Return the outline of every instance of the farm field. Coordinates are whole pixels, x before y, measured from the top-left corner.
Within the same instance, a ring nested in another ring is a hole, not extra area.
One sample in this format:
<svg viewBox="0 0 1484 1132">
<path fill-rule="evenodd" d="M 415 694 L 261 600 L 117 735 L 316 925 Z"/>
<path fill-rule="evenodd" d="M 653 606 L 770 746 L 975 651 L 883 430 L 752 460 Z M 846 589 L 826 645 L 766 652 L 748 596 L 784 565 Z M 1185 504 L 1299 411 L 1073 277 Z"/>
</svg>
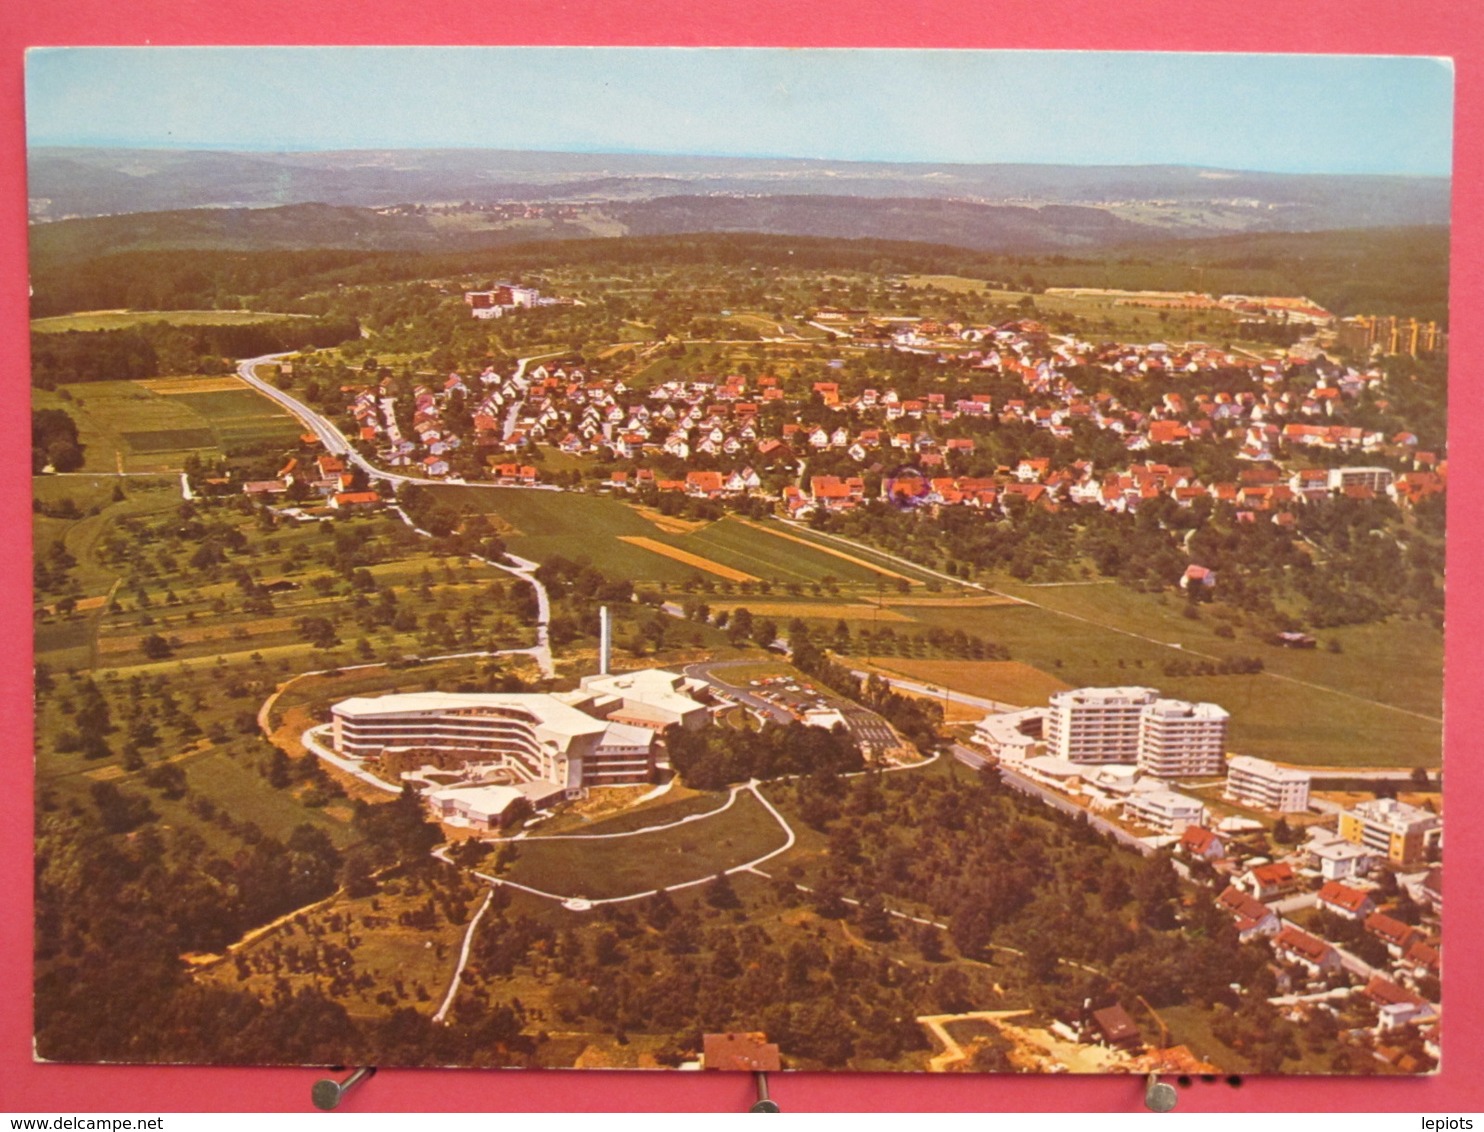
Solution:
<svg viewBox="0 0 1484 1132">
<path fill-rule="evenodd" d="M 103 473 L 177 473 L 188 455 L 207 457 L 223 455 L 266 442 L 290 445 L 301 430 L 298 422 L 235 378 L 202 377 L 143 381 L 82 383 L 66 386 L 67 400 L 54 391 L 33 390 L 33 407 L 65 409 L 76 422 L 84 452 L 83 471 Z"/>
<path fill-rule="evenodd" d="M 891 658 L 873 663 L 873 667 L 889 674 L 930 685 L 945 687 L 952 691 L 1022 706 L 1040 706 L 1045 704 L 1050 695 L 1071 686 L 1029 665 L 1018 661 L 926 660 Z"/>
<path fill-rule="evenodd" d="M 867 549 L 832 546 L 805 529 L 758 524 L 732 518 L 697 526 L 659 525 L 616 499 L 586 494 L 450 487 L 433 489 L 493 509 L 513 530 L 509 541 L 514 552 L 535 558 L 553 554 L 588 558 L 604 570 L 663 585 L 701 580 L 701 570 L 644 548 L 657 543 L 775 584 L 812 584 L 828 578 L 846 589 L 838 601 L 792 599 L 781 593 L 725 599 L 717 608 L 745 606 L 756 616 L 803 619 L 820 628 L 845 619 L 852 632 L 914 623 L 924 629 L 963 630 L 1001 645 L 1028 667 L 1012 685 L 1019 693 L 988 697 L 1037 704 L 1058 687 L 1139 683 L 1155 687 L 1169 695 L 1217 701 L 1233 713 L 1233 750 L 1308 765 L 1439 765 L 1441 733 L 1434 706 L 1440 702 L 1441 634 L 1423 623 L 1339 628 L 1326 634 L 1340 642 L 1340 652 L 1280 650 L 1251 639 L 1217 637 L 1215 619 L 1187 620 L 1179 602 L 1108 585 L 1033 587 L 997 582 L 1004 595 L 948 592 L 880 595 L 881 609 L 869 603 L 886 571 L 906 573 Z M 1260 654 L 1269 674 L 1243 677 L 1168 676 L 1163 669 L 1173 662 Z M 959 687 L 973 694 L 956 662 L 913 658 L 906 665 L 943 663 L 945 673 L 959 673 Z"/>
<path fill-rule="evenodd" d="M 601 840 L 563 840 L 535 837 L 518 842 L 519 855 L 506 874 L 510 880 L 554 895 L 599 899 L 624 896 L 703 879 L 761 856 L 783 845 L 787 836 L 772 816 L 749 792 L 742 791 L 727 811 L 698 819 L 672 829 Z M 648 825 L 663 824 L 668 807 L 647 810 Z M 583 828 L 584 837 L 610 832 L 607 823 L 599 822 Z M 676 809 L 676 818 L 693 813 L 693 803 L 685 802 Z M 629 832 L 621 818 L 611 832 Z"/>
<path fill-rule="evenodd" d="M 764 528 L 753 525 L 755 529 L 767 529 L 800 547 L 813 548 L 838 561 L 852 562 L 874 583 L 883 579 L 905 578 L 912 582 L 927 582 L 934 579 L 934 575 L 905 562 L 886 557 L 869 547 L 856 543 L 847 544 L 840 540 L 822 537 L 799 524 L 790 524 L 786 527 Z"/>
<path fill-rule="evenodd" d="M 1049 609 L 1117 630 L 1124 630 L 1179 645 L 1183 650 L 1221 658 L 1252 655 L 1262 656 L 1266 670 L 1436 718 L 1441 717 L 1443 636 L 1439 630 L 1424 621 L 1394 621 L 1326 629 L 1320 633 L 1326 646 L 1310 650 L 1281 649 L 1249 637 L 1227 639 L 1215 635 L 1220 621 L 1204 612 L 1198 621 L 1181 615 L 1185 604 L 1180 598 L 1141 593 L 1122 586 L 1093 585 L 1085 586 L 1029 587 L 1002 580 L 994 583 L 999 590 Z"/>
<path fill-rule="evenodd" d="M 903 612 L 889 607 L 880 609 L 865 601 L 796 599 L 792 600 L 771 595 L 761 600 L 753 598 L 714 600 L 708 602 L 713 610 L 725 609 L 730 611 L 743 606 L 755 617 L 768 617 L 776 619 L 800 618 L 809 621 L 829 622 L 832 626 L 837 620 L 844 619 L 847 623 L 874 624 L 913 624 L 912 618 Z"/>
<path fill-rule="evenodd" d="M 574 560 L 585 558 L 606 573 L 648 582 L 675 583 L 689 581 L 709 572 L 645 545 L 657 544 L 701 558 L 750 578 L 777 583 L 812 583 L 833 579 L 839 583 L 874 587 L 878 580 L 897 577 L 897 571 L 872 565 L 864 555 L 841 555 L 837 548 L 795 537 L 793 531 L 730 517 L 682 531 L 675 524 L 654 522 L 639 511 L 612 497 L 582 493 L 438 485 L 427 490 L 454 508 L 470 507 L 497 516 L 508 527 L 506 539 L 513 553 L 540 561 L 555 554 Z"/>
<path fill-rule="evenodd" d="M 1046 294 L 997 289 L 982 280 L 953 275 L 915 275 L 904 278 L 906 285 L 913 289 L 933 288 L 958 294 L 972 295 L 1013 308 L 1028 298 L 1040 314 L 1078 319 L 1095 327 L 1101 332 L 1115 334 L 1123 341 L 1182 341 L 1188 338 L 1229 341 L 1237 335 L 1237 319 L 1232 312 L 1218 309 L 1184 310 L 1164 310 L 1121 303 L 1116 296 Z"/>
<path fill-rule="evenodd" d="M 285 319 L 313 317 L 307 315 L 237 310 L 185 310 L 151 311 L 109 310 L 77 313 L 31 320 L 31 330 L 42 333 L 59 333 L 71 331 L 92 331 L 124 329 L 142 324 L 163 322 L 174 326 L 203 325 L 245 325 Z"/>
<path fill-rule="evenodd" d="M 709 574 L 715 575 L 732 582 L 757 582 L 757 577 L 690 552 L 645 536 L 620 536 L 620 541 L 647 550 Z"/>
</svg>

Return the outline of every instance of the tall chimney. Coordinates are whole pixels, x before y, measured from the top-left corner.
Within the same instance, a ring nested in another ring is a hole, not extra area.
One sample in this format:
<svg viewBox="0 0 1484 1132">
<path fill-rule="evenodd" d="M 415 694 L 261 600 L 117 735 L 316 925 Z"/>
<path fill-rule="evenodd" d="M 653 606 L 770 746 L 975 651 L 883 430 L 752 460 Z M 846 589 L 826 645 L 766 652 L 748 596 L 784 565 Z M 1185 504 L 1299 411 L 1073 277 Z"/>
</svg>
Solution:
<svg viewBox="0 0 1484 1132">
<path fill-rule="evenodd" d="M 603 676 L 609 675 L 612 631 L 611 622 L 611 616 L 608 606 L 603 606 L 600 610 L 600 635 L 599 674 Z"/>
</svg>

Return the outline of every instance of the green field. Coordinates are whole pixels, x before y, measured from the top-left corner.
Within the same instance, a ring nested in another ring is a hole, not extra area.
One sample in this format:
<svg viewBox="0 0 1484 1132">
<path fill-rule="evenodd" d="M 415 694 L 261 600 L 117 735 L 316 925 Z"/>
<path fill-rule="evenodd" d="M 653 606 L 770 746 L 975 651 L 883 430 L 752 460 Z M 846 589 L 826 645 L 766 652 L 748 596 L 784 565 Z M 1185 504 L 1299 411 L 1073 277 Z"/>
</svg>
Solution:
<svg viewBox="0 0 1484 1132">
<path fill-rule="evenodd" d="M 1231 748 L 1239 752 L 1312 766 L 1438 766 L 1441 758 L 1441 632 L 1419 621 L 1338 628 L 1325 633 L 1340 649 L 1284 650 L 1243 634 L 1228 639 L 1215 634 L 1221 622 L 1209 606 L 1196 621 L 1186 618 L 1182 601 L 1111 585 L 1036 587 L 999 581 L 997 589 L 1034 605 L 953 603 L 948 591 L 919 605 L 894 601 L 890 610 L 911 620 L 883 622 L 865 607 L 844 616 L 853 634 L 889 626 L 900 636 L 936 629 L 961 630 L 1007 647 L 1012 657 L 1069 686 L 1148 685 L 1170 696 L 1216 702 L 1232 713 Z M 832 578 L 848 592 L 874 594 L 882 578 L 868 564 L 923 580 L 929 576 L 866 548 L 825 539 L 805 528 L 723 519 L 688 533 L 665 532 L 617 499 L 606 496 L 449 486 L 434 489 L 497 514 L 514 529 L 508 538 L 513 552 L 539 560 L 554 554 L 588 559 L 608 573 L 662 585 L 700 577 L 692 567 L 618 540 L 624 536 L 648 538 L 781 585 L 811 585 Z M 1168 676 L 1163 669 L 1171 662 L 1259 656 L 1268 670 L 1257 676 Z M 832 629 L 834 621 L 805 618 L 813 625 Z M 787 600 L 784 593 L 755 600 Z M 843 551 L 859 563 L 830 554 Z"/>
<path fill-rule="evenodd" d="M 60 333 L 70 331 L 94 331 L 123 329 L 142 324 L 162 322 L 177 326 L 200 325 L 244 325 L 286 319 L 311 317 L 305 315 L 235 310 L 192 310 L 146 311 L 113 310 L 86 312 L 31 320 L 31 330 L 43 333 Z"/>
<path fill-rule="evenodd" d="M 1425 621 L 1393 621 L 1323 630 L 1323 640 L 1338 642 L 1339 649 L 1290 650 L 1271 647 L 1247 635 L 1225 640 L 1214 632 L 1221 621 L 1206 608 L 1198 621 L 1183 616 L 1184 601 L 1142 593 L 1121 585 L 1030 587 L 1000 580 L 995 588 L 1054 611 L 1088 619 L 1102 625 L 1181 645 L 1185 649 L 1216 657 L 1260 655 L 1268 671 L 1334 689 L 1424 715 L 1441 717 L 1443 634 Z"/>
<path fill-rule="evenodd" d="M 1182 342 L 1191 338 L 1218 343 L 1232 341 L 1238 334 L 1238 318 L 1233 312 L 1219 309 L 1183 310 L 1164 310 L 1120 302 L 1117 296 L 1047 294 L 995 289 L 982 280 L 952 275 L 915 275 L 903 280 L 912 289 L 935 288 L 942 291 L 979 298 L 1013 307 L 1029 299 L 1035 309 L 1026 313 L 1054 319 L 1075 319 L 1103 333 L 1116 334 L 1120 340 L 1130 342 L 1164 340 Z"/>
<path fill-rule="evenodd" d="M 673 829 L 605 840 L 564 840 L 533 838 L 519 842 L 519 856 L 506 875 L 513 881 L 551 894 L 596 899 L 618 897 L 702 879 L 766 854 L 784 844 L 785 833 L 767 810 L 749 793 L 743 792 L 726 812 L 692 821 Z M 659 807 L 645 812 L 653 824 L 663 824 L 668 807 Z M 609 832 L 600 821 L 584 828 L 584 835 Z M 694 811 L 691 803 L 683 803 L 670 820 Z M 624 826 L 618 823 L 612 832 L 624 832 Z"/>
<path fill-rule="evenodd" d="M 455 508 L 467 506 L 498 517 L 510 527 L 506 540 L 513 553 L 538 561 L 557 555 L 573 560 L 585 558 L 606 573 L 646 582 L 679 583 L 701 576 L 694 567 L 620 540 L 626 537 L 647 538 L 775 583 L 814 583 L 831 577 L 844 584 L 873 587 L 881 575 L 871 569 L 784 538 L 772 537 L 765 531 L 728 517 L 689 533 L 671 533 L 661 529 L 626 504 L 608 495 L 442 485 L 427 489 Z M 794 536 L 796 529 L 778 527 L 780 532 Z M 893 566 L 897 572 L 913 574 L 913 569 Z M 856 557 L 875 557 L 866 552 Z"/>
<path fill-rule="evenodd" d="M 242 448 L 263 443 L 291 444 L 301 430 L 297 421 L 248 387 L 221 388 L 229 379 L 205 377 L 198 379 L 207 391 L 191 393 L 189 379 L 164 379 L 170 393 L 152 392 L 145 382 L 102 382 L 67 385 L 65 398 L 55 391 L 33 390 L 33 408 L 62 408 L 76 421 L 85 458 L 82 470 L 102 473 L 177 472 L 188 455 L 228 455 Z"/>
<path fill-rule="evenodd" d="M 923 622 L 977 634 L 1006 646 L 1012 655 L 1073 686 L 1147 685 L 1173 697 L 1216 702 L 1232 713 L 1229 747 L 1236 752 L 1314 766 L 1438 766 L 1441 758 L 1441 722 L 1370 699 L 1375 684 L 1347 683 L 1346 675 L 1361 657 L 1311 655 L 1312 665 L 1330 659 L 1345 663 L 1313 675 L 1327 677 L 1327 686 L 1296 683 L 1273 674 L 1216 677 L 1166 676 L 1163 667 L 1172 660 L 1189 659 L 1183 651 L 1106 627 L 1113 621 L 1074 620 L 1045 607 L 1003 606 L 959 609 L 936 607 L 914 610 Z M 1237 642 L 1225 654 L 1259 655 L 1277 671 L 1292 655 L 1249 639 Z M 1149 637 L 1177 642 L 1175 633 L 1162 637 L 1155 624 L 1144 627 Z M 1373 659 L 1378 671 L 1390 672 L 1393 663 L 1378 655 Z M 1356 654 L 1366 636 L 1357 633 Z M 1099 597 L 1115 587 L 1098 587 Z"/>
</svg>

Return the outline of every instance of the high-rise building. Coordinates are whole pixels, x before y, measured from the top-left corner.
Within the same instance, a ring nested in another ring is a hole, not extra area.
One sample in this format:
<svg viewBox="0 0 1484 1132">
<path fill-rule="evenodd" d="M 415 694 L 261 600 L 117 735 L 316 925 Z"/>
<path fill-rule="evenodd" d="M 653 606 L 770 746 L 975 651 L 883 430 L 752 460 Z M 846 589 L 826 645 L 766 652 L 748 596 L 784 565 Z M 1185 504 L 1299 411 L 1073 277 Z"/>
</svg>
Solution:
<svg viewBox="0 0 1484 1132">
<path fill-rule="evenodd" d="M 1446 347 L 1447 334 L 1434 322 L 1393 316 L 1360 315 L 1343 320 L 1337 328 L 1337 341 L 1341 348 L 1356 353 L 1364 353 L 1376 348 L 1385 354 L 1418 356 L 1436 352 Z"/>
<path fill-rule="evenodd" d="M 1144 708 L 1140 718 L 1138 766 L 1147 773 L 1162 778 L 1184 778 L 1220 775 L 1225 767 L 1225 752 L 1229 713 L 1214 703 L 1194 703 L 1170 699 L 1159 699 Z"/>
<path fill-rule="evenodd" d="M 1076 763 L 1134 763 L 1138 761 L 1142 718 L 1145 709 L 1157 700 L 1157 691 L 1146 687 L 1075 688 L 1052 695 L 1044 726 L 1048 754 Z"/>
<path fill-rule="evenodd" d="M 1174 778 L 1213 775 L 1222 773 L 1229 714 L 1217 705 L 1159 698 L 1157 690 L 1144 687 L 1079 688 L 1052 695 L 1044 724 L 1047 753 L 1073 763 L 1133 763 L 1152 775 Z"/>
</svg>

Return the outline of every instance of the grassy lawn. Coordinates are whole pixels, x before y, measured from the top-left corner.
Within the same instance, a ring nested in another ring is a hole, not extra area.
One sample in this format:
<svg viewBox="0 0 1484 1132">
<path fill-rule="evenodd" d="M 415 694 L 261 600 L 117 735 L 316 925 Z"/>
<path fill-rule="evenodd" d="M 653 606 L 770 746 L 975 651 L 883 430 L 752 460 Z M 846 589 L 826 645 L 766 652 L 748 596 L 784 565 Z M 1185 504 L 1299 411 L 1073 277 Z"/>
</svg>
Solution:
<svg viewBox="0 0 1484 1132">
<path fill-rule="evenodd" d="M 1238 331 L 1238 320 L 1232 312 L 1216 309 L 1162 311 L 1154 308 L 1130 305 L 1118 296 L 1039 294 L 997 289 L 982 280 L 952 275 L 911 275 L 903 280 L 912 289 L 930 288 L 1012 306 L 1029 297 L 1040 317 L 1076 319 L 1094 326 L 1102 333 L 1115 334 L 1123 341 L 1184 341 L 1192 337 L 1215 342 L 1226 342 L 1234 339 Z"/>
<path fill-rule="evenodd" d="M 497 516 L 513 529 L 505 539 L 515 554 L 539 561 L 558 555 L 573 560 L 585 558 L 607 573 L 646 580 L 676 582 L 686 581 L 696 573 L 695 569 L 619 540 L 623 537 L 656 537 L 658 529 L 624 504 L 609 497 L 576 493 L 443 485 L 426 489 L 454 508 L 468 507 Z"/>
<path fill-rule="evenodd" d="M 788 664 L 780 662 L 756 662 L 732 664 L 714 669 L 712 675 L 723 682 L 738 687 L 747 687 L 751 681 L 783 676 L 796 680 L 806 679 L 799 671 Z"/>
<path fill-rule="evenodd" d="M 776 582 L 811 583 L 832 577 L 842 582 L 873 586 L 881 575 L 868 566 L 857 564 L 821 549 L 776 535 L 796 533 L 792 530 L 773 532 L 766 527 L 726 518 L 687 533 L 664 530 L 626 504 L 612 497 L 579 493 L 441 485 L 427 489 L 456 508 L 467 506 L 498 517 L 511 528 L 506 538 L 512 552 L 538 561 L 558 554 L 573 560 L 585 557 L 607 573 L 652 582 L 681 583 L 701 575 L 697 568 L 622 539 L 642 539 L 661 543 L 752 576 Z"/>
<path fill-rule="evenodd" d="M 750 524 L 749 529 L 784 536 L 789 545 L 807 553 L 810 547 L 818 548 L 818 552 L 834 564 L 830 572 L 841 578 L 848 576 L 841 571 L 852 566 L 858 576 L 874 585 L 883 579 L 894 579 L 900 576 L 914 582 L 928 582 L 933 576 L 910 564 L 885 557 L 877 551 L 857 543 L 848 545 L 815 535 L 807 528 L 794 525 L 769 529 L 768 525 Z"/>
<path fill-rule="evenodd" d="M 725 805 L 728 796 L 723 792 L 693 792 L 678 784 L 664 796 L 629 808 L 615 815 L 595 820 L 584 820 L 569 807 L 554 818 L 540 824 L 527 840 L 526 844 L 556 835 L 624 833 L 679 821 L 685 818 L 715 812 Z"/>
<path fill-rule="evenodd" d="M 751 794 L 743 792 L 727 812 L 694 821 L 674 829 L 609 840 L 577 840 L 529 839 L 519 844 L 519 857 L 506 875 L 512 880 L 552 894 L 598 899 L 622 896 L 701 879 L 758 857 L 782 845 L 786 837 L 776 821 Z M 648 813 L 651 825 L 663 820 L 664 807 Z M 604 833 L 608 823 L 593 823 L 583 833 Z"/>
<path fill-rule="evenodd" d="M 672 538 L 677 544 L 737 565 L 757 575 L 775 580 L 812 582 L 832 578 L 846 583 L 873 585 L 882 575 L 868 566 L 827 552 L 838 548 L 816 549 L 791 537 L 797 533 L 792 529 L 774 529 L 771 525 L 745 522 L 728 518 L 688 535 Z M 854 559 L 865 557 L 849 552 Z"/>
<path fill-rule="evenodd" d="M 235 310 L 191 310 L 145 311 L 114 310 L 77 313 L 31 320 L 31 329 L 36 332 L 53 333 L 72 331 L 94 331 L 123 329 L 142 324 L 162 322 L 177 326 L 196 325 L 243 325 L 284 319 L 312 317 L 305 315 Z"/>
<path fill-rule="evenodd" d="M 1191 1005 L 1162 1008 L 1159 1013 L 1169 1028 L 1169 1044 L 1174 1045 L 1185 1045 L 1199 1058 L 1228 1072 L 1239 1073 L 1249 1072 L 1254 1068 L 1247 1059 L 1221 1042 L 1210 1032 L 1210 1012 Z"/>
<path fill-rule="evenodd" d="M 110 782 L 131 794 L 146 798 L 164 826 L 195 831 L 212 852 L 231 858 L 241 849 L 241 839 L 190 810 L 190 799 L 206 798 L 234 821 L 250 821 L 266 835 L 282 841 L 304 823 L 322 830 L 341 848 L 357 840 L 348 823 L 349 811 L 340 805 L 317 808 L 302 805 L 290 789 L 276 790 L 248 763 L 232 757 L 223 750 L 207 745 L 204 749 L 170 756 L 170 761 L 183 768 L 189 789 L 183 799 L 170 799 L 144 785 L 143 772 L 128 773 L 112 761 L 89 762 L 76 755 L 64 755 L 42 749 L 37 752 L 37 787 L 53 794 L 63 804 L 73 803 L 91 811 L 90 787 L 98 781 Z"/>
</svg>

